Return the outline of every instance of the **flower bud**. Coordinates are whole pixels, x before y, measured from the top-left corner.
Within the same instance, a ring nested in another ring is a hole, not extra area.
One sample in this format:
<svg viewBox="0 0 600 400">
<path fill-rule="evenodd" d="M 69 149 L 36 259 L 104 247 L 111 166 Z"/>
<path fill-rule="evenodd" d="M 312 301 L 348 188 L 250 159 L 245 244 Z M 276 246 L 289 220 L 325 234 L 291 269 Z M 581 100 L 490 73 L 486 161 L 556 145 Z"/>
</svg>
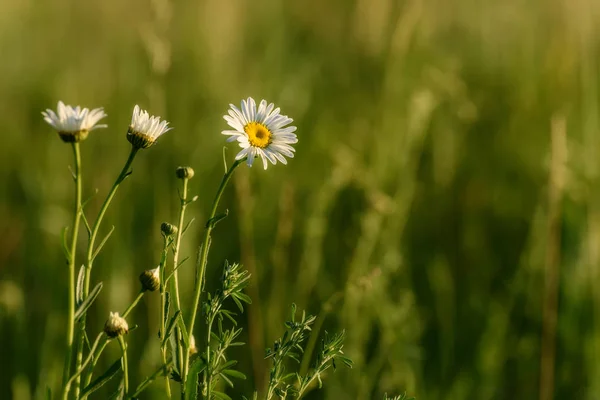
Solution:
<svg viewBox="0 0 600 400">
<path fill-rule="evenodd" d="M 180 179 L 189 179 L 193 178 L 194 174 L 194 170 L 191 167 L 187 166 L 181 166 L 176 169 L 176 176 Z"/>
<path fill-rule="evenodd" d="M 177 227 L 169 223 L 165 222 L 164 221 L 161 225 L 161 232 L 166 236 L 171 236 L 176 234 L 178 230 Z"/>
<path fill-rule="evenodd" d="M 190 338 L 190 343 L 189 351 L 190 355 L 196 354 L 198 351 L 195 341 L 195 337 L 192 335 Z"/>
<path fill-rule="evenodd" d="M 139 279 L 142 286 L 143 290 L 150 291 L 152 292 L 158 290 L 160 286 L 160 277 L 159 273 L 160 269 L 158 267 L 154 269 L 146 270 L 140 274 Z"/>
<path fill-rule="evenodd" d="M 128 333 L 128 325 L 125 319 L 119 316 L 119 313 L 117 312 L 114 313 L 110 312 L 109 317 L 104 326 L 104 331 L 109 338 L 115 338 L 124 334 Z"/>
</svg>

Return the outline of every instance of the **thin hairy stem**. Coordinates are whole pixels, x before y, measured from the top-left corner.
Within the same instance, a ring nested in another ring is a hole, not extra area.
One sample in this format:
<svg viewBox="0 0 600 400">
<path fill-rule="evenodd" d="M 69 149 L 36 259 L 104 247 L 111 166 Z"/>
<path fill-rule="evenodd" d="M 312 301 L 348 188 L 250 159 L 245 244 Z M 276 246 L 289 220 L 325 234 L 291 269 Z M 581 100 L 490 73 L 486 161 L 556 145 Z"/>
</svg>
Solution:
<svg viewBox="0 0 600 400">
<path fill-rule="evenodd" d="M 137 153 L 138 148 L 132 146 L 129 156 L 124 166 L 108 194 L 102 205 L 91 231 L 87 249 L 86 266 L 84 284 L 84 298 L 88 297 L 90 284 L 91 274 L 94 258 L 95 242 L 104 216 L 121 183 L 130 173 L 130 168 Z M 80 327 L 79 340 L 77 354 L 76 368 L 79 369 L 82 361 L 82 356 L 85 338 L 85 328 L 86 314 L 81 318 Z M 79 399 L 79 377 L 75 386 L 75 398 Z"/>
<path fill-rule="evenodd" d="M 125 341 L 123 336 L 122 335 L 118 337 L 118 339 L 119 343 L 122 350 L 122 368 L 124 376 L 123 375 L 124 385 L 124 391 L 125 395 L 124 397 L 126 398 L 129 391 L 129 379 L 128 368 L 127 349 L 127 345 Z"/>
<path fill-rule="evenodd" d="M 96 354 L 92 351 L 90 354 L 92 357 L 89 363 L 91 365 L 85 377 L 84 382 L 84 387 L 88 386 L 91 381 L 95 367 L 101 355 L 106 347 L 108 343 L 108 338 L 105 337 L 103 341 L 96 352 Z M 121 317 L 126 318 L 139 302 L 145 293 L 142 289 L 133 301 L 123 313 Z M 85 395 L 82 399 L 83 400 L 87 398 Z"/>
<path fill-rule="evenodd" d="M 189 336 L 188 343 L 191 342 L 195 323 L 201 296 L 209 249 L 210 236 L 215 223 L 215 217 L 219 202 L 226 187 L 235 169 L 247 159 L 243 158 L 234 162 L 223 177 L 214 199 L 210 213 L 206 224 L 200 253 L 197 265 L 193 302 L 191 310 L 190 319 L 188 326 L 188 334 Z M 189 347 L 184 353 L 184 361 L 183 382 L 184 386 L 187 378 L 187 373 L 189 366 Z"/>
<path fill-rule="evenodd" d="M 65 357 L 63 373 L 63 380 L 64 396 L 67 397 L 71 386 L 67 386 L 67 382 L 69 378 L 72 361 L 75 324 L 75 268 L 77 241 L 78 234 L 81 215 L 82 191 L 81 156 L 79 142 L 72 142 L 75 164 L 73 174 L 75 182 L 75 201 L 73 214 L 73 218 L 71 242 L 69 250 L 68 270 L 69 276 L 68 313 L 68 320 Z"/>
<path fill-rule="evenodd" d="M 174 247 L 173 256 L 173 273 L 172 290 L 174 294 L 176 311 L 180 311 L 181 307 L 179 289 L 178 271 L 180 250 L 183 233 L 184 225 L 185 211 L 188 203 L 187 198 L 188 184 L 189 178 L 183 178 L 183 183 L 182 194 L 180 200 L 180 205 L 177 235 Z M 179 362 L 178 368 L 179 372 L 183 370 L 183 358 L 176 358 Z M 178 340 L 177 345 L 179 354 L 183 354 L 182 342 Z"/>
<path fill-rule="evenodd" d="M 181 201 L 179 213 L 179 218 L 177 228 L 178 228 L 175 243 L 173 257 L 173 280 L 172 289 L 174 293 L 175 304 L 176 310 L 181 310 L 179 288 L 178 273 L 177 268 L 179 260 L 180 247 L 183 233 L 185 212 L 187 205 L 187 201 L 188 179 L 184 177 L 183 184 L 182 195 L 180 201 Z"/>
<path fill-rule="evenodd" d="M 165 369 L 167 365 L 167 360 L 166 343 L 164 340 L 166 333 L 168 315 L 166 313 L 166 302 L 167 302 L 165 286 L 165 269 L 167 256 L 169 245 L 169 238 L 165 236 L 163 238 L 163 247 L 161 261 L 159 266 L 160 278 L 161 313 L 160 318 L 160 335 L 161 343 L 165 343 L 165 345 L 161 345 L 162 362 Z M 167 394 L 167 398 L 171 399 L 171 393 L 169 376 L 165 374 L 165 389 Z"/>
</svg>

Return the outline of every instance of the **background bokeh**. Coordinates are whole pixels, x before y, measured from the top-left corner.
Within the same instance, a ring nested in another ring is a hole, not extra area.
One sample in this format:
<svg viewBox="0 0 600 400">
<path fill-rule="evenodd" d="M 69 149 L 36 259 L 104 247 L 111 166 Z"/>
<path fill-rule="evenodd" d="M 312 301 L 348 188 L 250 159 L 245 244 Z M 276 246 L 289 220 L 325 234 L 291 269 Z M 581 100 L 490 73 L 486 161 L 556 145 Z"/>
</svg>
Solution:
<svg viewBox="0 0 600 400">
<path fill-rule="evenodd" d="M 298 125 L 297 157 L 284 167 L 239 169 L 221 204 L 231 214 L 215 231 L 209 263 L 209 286 L 216 281 L 223 260 L 240 261 L 254 273 L 249 293 L 255 301 L 243 318 L 248 346 L 235 355 L 250 378 L 228 393 L 237 398 L 262 384 L 268 365 L 263 351 L 280 334 L 291 303 L 319 316 L 320 332 L 347 329 L 347 354 L 356 362 L 353 371 L 340 367 L 310 399 L 381 399 L 384 393 L 408 393 L 420 399 L 600 399 L 600 135 L 599 103 L 600 3 L 594 0 L 350 0 L 55 1 L 3 0 L 0 6 L 0 338 L 0 399 L 37 399 L 60 382 L 64 341 L 67 273 L 60 246 L 60 230 L 70 223 L 73 189 L 69 171 L 71 151 L 43 121 L 39 112 L 61 101 L 106 109 L 109 129 L 94 131 L 82 145 L 85 195 L 98 191 L 85 210 L 93 217 L 129 152 L 125 134 L 134 103 L 170 120 L 175 129 L 136 158 L 133 175 L 123 184 L 105 220 L 103 233 L 113 224 L 117 228 L 95 265 L 93 281 L 105 281 L 104 289 L 89 317 L 91 333 L 100 329 L 110 310 L 123 310 L 137 293 L 139 272 L 158 264 L 160 247 L 159 223 L 176 219 L 178 199 L 174 168 L 189 164 L 197 171 L 190 190 L 200 198 L 187 211 L 196 218 L 182 251 L 194 258 L 210 203 L 223 171 L 224 115 L 228 105 L 250 95 L 277 103 Z M 130 336 L 133 382 L 138 382 L 157 365 L 158 296 L 146 296 L 129 320 L 141 327 Z M 162 384 L 156 384 L 142 398 L 163 399 Z M 116 345 L 104 354 L 102 365 L 109 366 L 119 353 Z M 192 262 L 181 272 L 193 282 Z M 237 149 L 230 144 L 225 155 L 230 161 Z"/>
</svg>

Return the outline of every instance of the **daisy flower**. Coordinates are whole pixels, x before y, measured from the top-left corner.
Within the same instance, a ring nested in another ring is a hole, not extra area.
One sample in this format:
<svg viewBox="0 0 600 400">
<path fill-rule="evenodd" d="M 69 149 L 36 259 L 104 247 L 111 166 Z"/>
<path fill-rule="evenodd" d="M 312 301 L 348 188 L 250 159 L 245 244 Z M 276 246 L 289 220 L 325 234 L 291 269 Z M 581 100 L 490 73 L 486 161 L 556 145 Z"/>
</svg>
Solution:
<svg viewBox="0 0 600 400">
<path fill-rule="evenodd" d="M 90 110 L 88 108 L 74 107 L 65 104 L 59 100 L 56 113 L 52 110 L 48 109 L 42 113 L 44 120 L 56 130 L 61 138 L 65 142 L 79 142 L 86 139 L 90 131 L 100 128 L 107 128 L 105 124 L 97 125 L 98 121 L 107 116 L 104 112 L 102 107 Z"/>
<path fill-rule="evenodd" d="M 224 118 L 233 130 L 225 130 L 221 133 L 229 136 L 228 143 L 237 140 L 242 149 L 236 156 L 236 161 L 246 157 L 248 166 L 252 166 L 254 159 L 259 156 L 262 160 L 264 169 L 268 166 L 267 159 L 274 165 L 279 161 L 283 164 L 288 164 L 285 157 L 293 158 L 295 149 L 291 145 L 297 143 L 296 126 L 287 126 L 294 121 L 281 113 L 279 108 L 275 108 L 273 103 L 267 104 L 267 100 L 261 100 L 258 109 L 255 100 L 250 97 L 241 101 L 241 110 L 231 103 L 228 113 Z"/>
<path fill-rule="evenodd" d="M 154 116 L 150 116 L 147 111 L 141 110 L 139 106 L 135 105 L 132 116 L 132 120 L 127 133 L 127 138 L 133 146 L 139 149 L 144 149 L 153 145 L 159 137 L 173 128 L 168 127 L 169 122 L 165 121 L 161 122 L 160 117 Z"/>
</svg>

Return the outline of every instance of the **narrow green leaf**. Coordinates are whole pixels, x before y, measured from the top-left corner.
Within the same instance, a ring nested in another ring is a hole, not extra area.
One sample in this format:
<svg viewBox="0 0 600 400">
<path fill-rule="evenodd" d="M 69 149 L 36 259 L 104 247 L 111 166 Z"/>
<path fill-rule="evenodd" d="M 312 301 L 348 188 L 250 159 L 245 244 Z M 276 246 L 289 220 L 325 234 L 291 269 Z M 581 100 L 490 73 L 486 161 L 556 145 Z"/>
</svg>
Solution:
<svg viewBox="0 0 600 400">
<path fill-rule="evenodd" d="M 76 287 L 76 306 L 78 307 L 83 301 L 85 271 L 85 267 L 83 264 L 80 268 L 78 275 Z"/>
<path fill-rule="evenodd" d="M 186 380 L 185 391 L 185 396 L 186 400 L 196 400 L 198 393 L 198 377 L 200 373 L 204 370 L 206 366 L 204 362 L 201 357 L 197 357 L 190 366 Z"/>
<path fill-rule="evenodd" d="M 220 374 L 219 373 L 219 377 L 228 385 L 232 388 L 234 387 L 233 383 L 226 375 Z"/>
<path fill-rule="evenodd" d="M 52 393 L 50 387 L 46 387 L 46 399 L 48 400 L 52 400 Z"/>
<path fill-rule="evenodd" d="M 91 236 L 92 233 L 90 225 L 82 209 L 80 214 L 86 228 L 86 230 L 89 238 L 90 235 Z"/>
<path fill-rule="evenodd" d="M 111 365 L 107 371 L 106 371 L 99 377 L 83 389 L 82 394 L 81 392 L 81 397 L 84 397 L 92 393 L 97 390 L 113 378 L 121 369 L 121 359 L 119 358 Z"/>
<path fill-rule="evenodd" d="M 182 311 L 178 310 L 172 317 L 167 326 L 164 339 L 163 337 L 162 339 L 161 348 L 165 346 L 167 341 L 171 335 L 177 321 Z"/>
<path fill-rule="evenodd" d="M 96 260 L 95 259 L 101 250 L 104 245 L 105 245 L 107 241 L 114 231 L 115 228 L 114 225 L 111 228 L 111 230 L 109 232 L 100 243 L 96 249 L 92 256 L 92 260 Z"/>
<path fill-rule="evenodd" d="M 182 236 L 183 236 L 191 225 L 195 220 L 195 218 L 192 218 L 186 225 L 183 229 L 182 232 Z"/>
<path fill-rule="evenodd" d="M 99 294 L 103 286 L 103 282 L 99 282 L 90 293 L 87 298 L 83 301 L 76 311 L 75 316 L 75 321 L 79 321 L 93 303 Z"/>
<path fill-rule="evenodd" d="M 222 400 L 233 400 L 229 396 L 222 392 L 217 391 L 213 391 L 212 393 L 214 397 L 215 397 Z"/>
<path fill-rule="evenodd" d="M 70 263 L 71 257 L 71 255 L 68 247 L 66 234 L 68 230 L 68 227 L 64 227 L 62 231 L 61 238 L 63 251 L 66 258 Z"/>
<path fill-rule="evenodd" d="M 163 326 L 167 326 L 168 318 L 169 318 L 170 304 L 170 294 L 168 291 L 164 293 L 165 297 L 164 314 L 164 321 L 162 321 Z"/>
<path fill-rule="evenodd" d="M 246 375 L 239 371 L 230 369 L 225 369 L 220 372 L 223 374 L 225 374 L 232 377 L 243 380 L 246 380 Z"/>
</svg>

